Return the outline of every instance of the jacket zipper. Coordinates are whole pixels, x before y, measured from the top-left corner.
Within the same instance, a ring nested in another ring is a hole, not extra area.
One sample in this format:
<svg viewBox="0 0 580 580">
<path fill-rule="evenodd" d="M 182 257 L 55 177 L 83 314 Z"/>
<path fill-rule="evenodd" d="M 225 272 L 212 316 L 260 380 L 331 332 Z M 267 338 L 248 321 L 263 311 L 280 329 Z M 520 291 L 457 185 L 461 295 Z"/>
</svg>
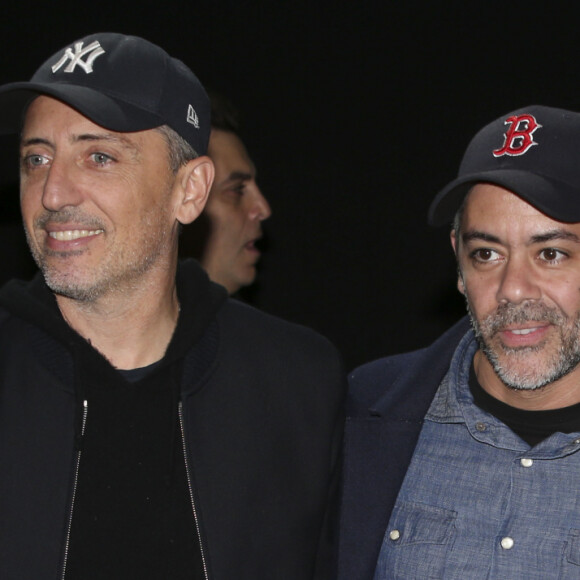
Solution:
<svg viewBox="0 0 580 580">
<path fill-rule="evenodd" d="M 66 572 L 67 563 L 70 544 L 70 538 L 74 505 L 76 495 L 80 462 L 81 454 L 82 449 L 79 449 L 76 454 L 74 473 L 72 495 L 69 515 L 65 541 L 64 557 L 61 578 L 61 580 L 64 580 Z M 81 439 L 84 434 L 87 416 L 88 408 L 87 400 L 83 400 L 83 411 L 81 433 Z"/>
<path fill-rule="evenodd" d="M 205 580 L 209 580 L 207 565 L 201 533 L 197 509 L 195 503 L 192 483 L 191 480 L 191 471 L 188 459 L 187 447 L 185 434 L 183 412 L 183 403 L 179 401 L 178 412 L 182 441 L 183 451 L 185 463 L 187 481 L 193 513 L 195 525 L 199 541 Z"/>
</svg>

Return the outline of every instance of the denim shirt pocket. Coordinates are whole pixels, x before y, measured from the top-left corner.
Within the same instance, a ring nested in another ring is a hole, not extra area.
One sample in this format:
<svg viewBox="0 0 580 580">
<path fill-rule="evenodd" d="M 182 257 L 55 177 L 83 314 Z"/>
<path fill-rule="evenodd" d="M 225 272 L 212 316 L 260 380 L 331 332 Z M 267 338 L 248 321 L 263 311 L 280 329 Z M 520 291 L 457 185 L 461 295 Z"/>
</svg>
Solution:
<svg viewBox="0 0 580 580">
<path fill-rule="evenodd" d="M 420 578 L 442 578 L 448 553 L 455 537 L 455 521 L 458 515 L 455 511 L 416 502 L 401 502 L 395 507 L 385 535 L 374 580 Z"/>
<path fill-rule="evenodd" d="M 568 539 L 566 550 L 566 561 L 571 564 L 573 564 L 580 567 L 580 530 L 576 529 L 570 529 Z"/>
</svg>

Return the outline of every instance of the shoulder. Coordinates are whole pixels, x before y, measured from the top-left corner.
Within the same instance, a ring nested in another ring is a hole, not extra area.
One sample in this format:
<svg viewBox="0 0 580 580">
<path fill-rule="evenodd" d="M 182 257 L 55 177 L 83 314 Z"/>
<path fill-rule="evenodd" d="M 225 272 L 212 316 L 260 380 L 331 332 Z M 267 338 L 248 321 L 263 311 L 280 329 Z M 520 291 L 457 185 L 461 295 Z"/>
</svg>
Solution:
<svg viewBox="0 0 580 580">
<path fill-rule="evenodd" d="M 219 338 L 219 358 L 224 363 L 238 365 L 242 368 L 252 368 L 254 375 L 276 377 L 276 381 L 280 386 L 284 383 L 301 383 L 306 387 L 315 383 L 321 385 L 335 385 L 339 383 L 346 388 L 346 377 L 341 357 L 335 346 L 325 337 L 310 328 L 281 319 L 234 299 L 228 299 L 217 315 Z"/>
<path fill-rule="evenodd" d="M 464 317 L 429 346 L 418 350 L 382 358 L 365 364 L 355 369 L 348 377 L 349 386 L 348 409 L 349 415 L 354 415 L 365 412 L 388 393 L 394 399 L 411 384 L 415 385 L 416 389 L 422 389 L 430 392 L 437 387 L 447 371 L 454 352 L 461 339 L 469 329 L 468 317 Z"/>
<path fill-rule="evenodd" d="M 265 344 L 273 348 L 291 346 L 301 351 L 307 351 L 313 348 L 330 353 L 337 353 L 336 349 L 329 340 L 317 332 L 305 326 L 288 321 L 262 311 L 235 299 L 228 299 L 218 314 L 218 320 L 223 331 L 237 337 L 241 335 L 250 340 L 260 344 Z"/>
<path fill-rule="evenodd" d="M 381 358 L 363 365 L 353 370 L 348 377 L 349 392 L 348 397 L 348 415 L 355 415 L 360 412 L 365 413 L 376 401 L 382 397 L 386 390 L 391 388 L 403 371 L 411 365 L 418 364 L 426 355 L 428 347 L 414 351 Z"/>
</svg>

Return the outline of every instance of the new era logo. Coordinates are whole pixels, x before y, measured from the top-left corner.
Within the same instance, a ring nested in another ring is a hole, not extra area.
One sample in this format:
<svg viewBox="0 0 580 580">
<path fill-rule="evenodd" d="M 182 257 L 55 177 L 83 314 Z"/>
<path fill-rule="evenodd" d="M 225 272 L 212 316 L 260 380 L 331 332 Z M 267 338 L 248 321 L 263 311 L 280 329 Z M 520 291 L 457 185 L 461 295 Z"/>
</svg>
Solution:
<svg viewBox="0 0 580 580">
<path fill-rule="evenodd" d="M 200 128 L 199 118 L 195 110 L 192 105 L 189 105 L 187 115 L 187 122 L 193 125 L 196 129 Z"/>
<path fill-rule="evenodd" d="M 69 64 L 64 68 L 63 72 L 68 73 L 74 72 L 75 68 L 79 66 L 88 74 L 93 73 L 93 64 L 96 58 L 106 53 L 98 41 L 95 41 L 83 49 L 83 42 L 74 43 L 74 53 L 71 48 L 67 48 L 59 61 L 51 67 L 54 74 L 70 60 Z"/>
</svg>

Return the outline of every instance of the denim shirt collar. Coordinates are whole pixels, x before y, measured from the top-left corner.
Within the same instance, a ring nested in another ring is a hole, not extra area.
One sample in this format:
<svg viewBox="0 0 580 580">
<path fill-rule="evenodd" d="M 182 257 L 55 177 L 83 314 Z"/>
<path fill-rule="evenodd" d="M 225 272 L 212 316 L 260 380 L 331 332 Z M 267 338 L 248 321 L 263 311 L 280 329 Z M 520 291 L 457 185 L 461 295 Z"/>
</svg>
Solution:
<svg viewBox="0 0 580 580">
<path fill-rule="evenodd" d="M 469 330 L 462 339 L 456 349 L 448 372 L 441 383 L 425 419 L 440 423 L 457 423 L 464 424 L 473 438 L 479 442 L 499 448 L 523 452 L 530 458 L 543 459 L 551 459 L 565 456 L 578 451 L 580 444 L 580 433 L 555 433 L 537 445 L 533 449 L 502 422 L 474 404 L 469 385 L 469 373 L 478 345 L 472 330 Z"/>
</svg>

